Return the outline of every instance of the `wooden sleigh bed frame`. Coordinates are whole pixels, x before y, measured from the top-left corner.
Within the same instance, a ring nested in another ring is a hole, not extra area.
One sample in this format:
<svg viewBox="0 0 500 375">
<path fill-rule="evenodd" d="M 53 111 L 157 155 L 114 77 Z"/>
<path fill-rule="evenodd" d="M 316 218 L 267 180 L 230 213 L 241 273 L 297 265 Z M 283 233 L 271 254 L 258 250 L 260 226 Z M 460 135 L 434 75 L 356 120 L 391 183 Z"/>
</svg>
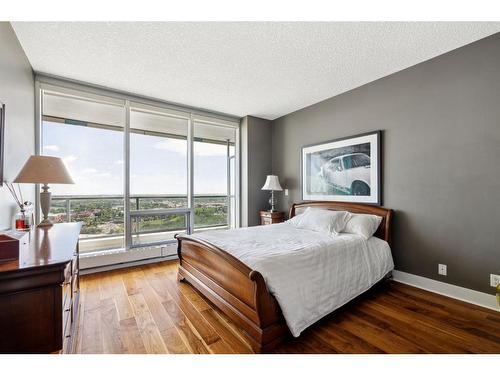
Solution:
<svg viewBox="0 0 500 375">
<path fill-rule="evenodd" d="M 187 281 L 219 308 L 236 324 L 245 332 L 253 349 L 256 353 L 267 352 L 272 349 L 290 334 L 287 326 L 276 299 L 268 291 L 263 276 L 258 272 L 248 267 L 239 260 L 225 251 L 207 242 L 191 238 L 184 235 L 178 235 L 178 254 L 180 262 L 178 273 L 178 281 Z M 291 218 L 310 207 L 332 210 L 343 210 L 351 212 L 377 215 L 382 217 L 382 222 L 374 235 L 390 243 L 392 210 L 385 208 L 364 204 L 340 202 L 319 202 L 315 201 L 295 204 L 291 207 L 289 217 Z"/>
</svg>

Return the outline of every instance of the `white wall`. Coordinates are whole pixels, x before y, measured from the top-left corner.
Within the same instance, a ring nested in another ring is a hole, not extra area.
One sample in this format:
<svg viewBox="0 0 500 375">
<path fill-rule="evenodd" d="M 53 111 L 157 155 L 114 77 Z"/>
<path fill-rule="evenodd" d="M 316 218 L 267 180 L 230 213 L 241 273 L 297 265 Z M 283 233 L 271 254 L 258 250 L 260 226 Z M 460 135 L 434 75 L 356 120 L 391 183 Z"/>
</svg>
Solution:
<svg viewBox="0 0 500 375">
<path fill-rule="evenodd" d="M 9 22 L 0 22 L 0 100 L 6 105 L 5 127 L 4 180 L 12 181 L 28 157 L 35 153 L 35 130 L 34 121 L 35 117 L 34 96 L 34 78 L 32 68 Z M 5 184 L 0 190 L 0 229 L 10 228 L 15 210 L 15 204 Z M 22 185 L 24 200 L 35 201 L 35 189 L 33 185 Z"/>
</svg>

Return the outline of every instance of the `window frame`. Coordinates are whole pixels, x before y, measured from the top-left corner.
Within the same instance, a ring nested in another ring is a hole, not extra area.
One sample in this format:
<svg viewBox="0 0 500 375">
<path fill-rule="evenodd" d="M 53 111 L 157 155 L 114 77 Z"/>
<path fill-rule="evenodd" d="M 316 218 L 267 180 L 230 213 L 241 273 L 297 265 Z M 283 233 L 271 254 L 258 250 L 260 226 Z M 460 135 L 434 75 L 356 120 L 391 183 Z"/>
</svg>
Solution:
<svg viewBox="0 0 500 375">
<path fill-rule="evenodd" d="M 42 155 L 42 127 L 44 119 L 43 110 L 43 96 L 45 91 L 59 93 L 101 103 L 122 106 L 124 113 L 123 140 L 123 184 L 124 214 L 124 250 L 129 251 L 139 247 L 167 245 L 175 241 L 168 241 L 157 243 L 134 245 L 132 239 L 132 217 L 139 214 L 131 210 L 130 191 L 130 144 L 131 122 L 131 111 L 138 108 L 187 120 L 187 174 L 188 178 L 187 195 L 188 207 L 182 210 L 186 216 L 188 233 L 194 230 L 194 152 L 194 122 L 234 128 L 235 132 L 234 153 L 234 174 L 234 190 L 232 195 L 230 190 L 231 176 L 228 157 L 228 193 L 228 225 L 234 224 L 237 229 L 240 225 L 240 119 L 236 117 L 186 106 L 181 106 L 163 101 L 135 95 L 120 91 L 111 90 L 58 78 L 37 74 L 35 78 L 35 107 L 36 111 L 35 126 L 35 150 L 37 155 Z M 39 196 L 36 193 L 35 204 L 35 214 L 38 221 L 40 217 Z M 231 197 L 235 203 L 235 218 L 231 218 Z M 179 209 L 166 209 L 164 213 L 179 214 Z M 113 126 L 92 123 L 92 126 L 109 128 Z M 36 190 L 40 191 L 40 185 L 36 185 Z"/>
</svg>

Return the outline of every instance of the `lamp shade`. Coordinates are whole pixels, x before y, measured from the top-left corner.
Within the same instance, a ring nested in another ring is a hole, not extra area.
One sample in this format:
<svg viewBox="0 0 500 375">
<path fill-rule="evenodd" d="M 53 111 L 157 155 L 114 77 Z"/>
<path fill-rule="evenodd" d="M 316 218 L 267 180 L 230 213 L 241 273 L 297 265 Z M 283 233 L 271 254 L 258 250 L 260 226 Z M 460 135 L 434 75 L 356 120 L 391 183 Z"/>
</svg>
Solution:
<svg viewBox="0 0 500 375">
<path fill-rule="evenodd" d="M 266 179 L 266 181 L 262 189 L 263 190 L 281 191 L 283 189 L 282 188 L 279 182 L 278 176 L 274 175 L 268 175 Z"/>
<path fill-rule="evenodd" d="M 31 156 L 26 162 L 21 170 L 13 182 L 18 183 L 36 183 L 47 184 L 51 183 L 62 184 L 73 184 L 74 182 L 67 170 L 62 159 L 57 157 L 43 156 Z"/>
</svg>

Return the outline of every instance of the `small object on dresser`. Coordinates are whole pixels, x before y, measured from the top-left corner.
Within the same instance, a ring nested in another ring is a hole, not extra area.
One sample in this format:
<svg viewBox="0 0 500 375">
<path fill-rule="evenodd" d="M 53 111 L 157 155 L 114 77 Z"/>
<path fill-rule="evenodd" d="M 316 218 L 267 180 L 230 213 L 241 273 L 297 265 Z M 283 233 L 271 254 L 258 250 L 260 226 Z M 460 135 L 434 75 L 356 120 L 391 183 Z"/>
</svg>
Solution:
<svg viewBox="0 0 500 375">
<path fill-rule="evenodd" d="M 32 225 L 33 221 L 33 215 L 29 208 L 26 208 L 29 203 L 30 202 L 24 202 L 25 208 L 22 209 L 15 215 L 14 220 L 14 226 L 15 230 L 22 231 L 27 231 L 31 230 Z"/>
<path fill-rule="evenodd" d="M 280 223 L 284 221 L 284 212 L 274 211 L 275 212 L 265 211 L 260 211 L 260 219 L 261 225 L 267 225 L 271 224 Z"/>
<path fill-rule="evenodd" d="M 18 183 L 17 186 L 17 192 L 14 184 L 6 182 L 5 180 L 5 184 L 9 190 L 19 210 L 14 217 L 14 225 L 13 225 L 16 230 L 30 230 L 33 222 L 32 203 L 27 201 L 23 201 L 22 191 Z"/>
<path fill-rule="evenodd" d="M 26 232 L 20 232 L 12 230 L 6 232 L 0 233 L 0 262 L 9 261 L 15 260 L 19 258 L 19 254 L 25 247 L 29 245 L 29 234 Z"/>
</svg>

